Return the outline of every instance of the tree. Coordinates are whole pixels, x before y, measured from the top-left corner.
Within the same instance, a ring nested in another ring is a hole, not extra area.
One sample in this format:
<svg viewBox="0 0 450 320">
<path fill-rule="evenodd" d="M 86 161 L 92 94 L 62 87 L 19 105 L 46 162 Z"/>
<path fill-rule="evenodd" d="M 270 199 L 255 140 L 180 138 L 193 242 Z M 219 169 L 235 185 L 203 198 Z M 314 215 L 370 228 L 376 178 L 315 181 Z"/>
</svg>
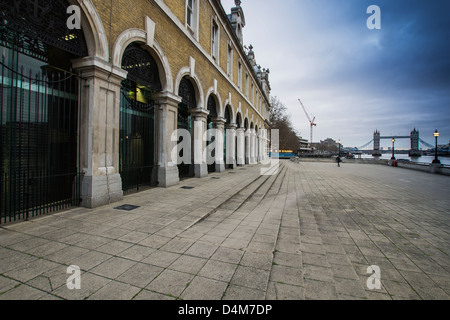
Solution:
<svg viewBox="0 0 450 320">
<path fill-rule="evenodd" d="M 301 147 L 300 140 L 301 138 L 297 131 L 294 128 L 290 119 L 291 118 L 287 111 L 287 107 L 275 96 L 271 96 L 270 101 L 271 105 L 270 114 L 270 121 L 272 129 L 276 129 L 279 130 L 280 146 L 279 146 L 281 150 L 292 150 L 296 153 Z"/>
</svg>

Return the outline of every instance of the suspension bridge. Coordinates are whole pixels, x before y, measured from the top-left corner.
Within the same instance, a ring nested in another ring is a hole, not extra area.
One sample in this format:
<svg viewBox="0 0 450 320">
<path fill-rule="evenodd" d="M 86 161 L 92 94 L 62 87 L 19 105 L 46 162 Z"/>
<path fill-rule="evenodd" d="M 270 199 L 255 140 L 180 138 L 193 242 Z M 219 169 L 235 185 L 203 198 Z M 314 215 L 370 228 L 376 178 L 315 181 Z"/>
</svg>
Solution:
<svg viewBox="0 0 450 320">
<path fill-rule="evenodd" d="M 373 145 L 374 139 L 372 139 L 372 140 L 361 146 L 354 149 L 355 150 L 361 150 L 359 151 L 367 150 L 371 150 L 369 149 L 365 149 L 371 145 Z M 419 138 L 419 140 L 420 144 L 424 147 L 429 148 L 434 150 L 435 146 L 430 144 L 427 142 Z M 390 139 L 394 138 L 398 141 L 399 137 L 395 136 L 387 138 Z M 441 151 L 445 151 L 445 150 L 437 148 Z"/>
<path fill-rule="evenodd" d="M 409 151 L 410 156 L 422 156 L 422 149 L 428 148 L 429 149 L 435 150 L 435 145 L 429 143 L 420 138 L 419 133 L 415 128 L 409 136 L 381 136 L 381 133 L 377 130 L 374 134 L 374 138 L 362 146 L 348 150 L 352 152 L 363 151 L 368 151 L 372 150 L 372 156 L 382 156 L 382 151 L 380 147 L 381 140 L 390 140 L 394 139 L 396 141 L 403 139 L 411 139 L 411 148 Z M 438 148 L 438 152 L 443 152 L 447 153 L 448 150 Z M 373 144 L 373 149 L 367 149 L 367 148 Z"/>
</svg>

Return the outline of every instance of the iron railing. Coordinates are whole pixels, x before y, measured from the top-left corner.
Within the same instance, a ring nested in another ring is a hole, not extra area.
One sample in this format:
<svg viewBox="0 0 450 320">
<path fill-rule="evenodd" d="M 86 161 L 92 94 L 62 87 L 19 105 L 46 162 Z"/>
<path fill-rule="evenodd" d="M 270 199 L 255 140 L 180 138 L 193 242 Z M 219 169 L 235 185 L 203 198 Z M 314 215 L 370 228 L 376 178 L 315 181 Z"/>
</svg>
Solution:
<svg viewBox="0 0 450 320">
<path fill-rule="evenodd" d="M 155 139 L 154 126 L 154 104 L 151 100 L 148 104 L 137 101 L 134 97 L 130 97 L 130 91 L 123 87 L 121 91 L 120 136 L 120 141 L 119 164 L 122 183 L 122 189 L 125 194 L 135 193 L 151 187 L 156 181 L 152 180 L 155 161 L 154 156 Z"/>
<path fill-rule="evenodd" d="M 75 74 L 44 66 L 28 70 L 23 66 L 18 66 L 17 57 L 13 64 L 2 56 L 0 68 L 0 224 L 19 220 L 23 220 L 67 208 L 80 203 L 80 175 L 77 170 L 78 114 L 78 103 L 79 79 Z"/>
</svg>

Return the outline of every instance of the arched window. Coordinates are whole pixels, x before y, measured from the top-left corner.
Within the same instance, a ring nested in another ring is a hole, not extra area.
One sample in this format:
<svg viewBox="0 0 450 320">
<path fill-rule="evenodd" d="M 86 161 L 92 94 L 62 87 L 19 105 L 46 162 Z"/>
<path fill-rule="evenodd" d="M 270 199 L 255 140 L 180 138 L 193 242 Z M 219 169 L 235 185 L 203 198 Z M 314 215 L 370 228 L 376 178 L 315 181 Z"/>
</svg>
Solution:
<svg viewBox="0 0 450 320">
<path fill-rule="evenodd" d="M 217 106 L 215 98 L 211 95 L 208 100 L 207 107 L 208 111 L 210 112 L 209 117 L 212 118 L 217 118 L 218 116 L 217 110 Z"/>
<path fill-rule="evenodd" d="M 183 99 L 179 106 L 178 111 L 178 128 L 183 129 L 190 129 L 190 116 L 189 109 L 196 108 L 197 103 L 196 100 L 196 96 L 194 87 L 191 81 L 185 76 L 181 81 L 179 87 L 179 96 Z"/>
<path fill-rule="evenodd" d="M 161 84 L 159 76 L 159 71 L 156 63 L 152 56 L 137 43 L 131 43 L 126 49 L 123 55 L 122 62 L 122 69 L 128 71 L 127 78 L 122 83 L 122 92 L 129 101 L 131 108 L 144 111 L 149 110 L 153 107 L 152 93 L 158 92 L 162 90 Z"/>
<path fill-rule="evenodd" d="M 231 107 L 229 105 L 225 108 L 225 112 L 224 116 L 226 121 L 226 124 L 230 125 L 232 120 L 231 113 Z"/>
<path fill-rule="evenodd" d="M 241 128 L 242 126 L 242 117 L 240 113 L 238 113 L 236 118 L 236 122 L 237 128 Z"/>
<path fill-rule="evenodd" d="M 156 63 L 152 56 L 137 43 L 133 43 L 127 47 L 123 55 L 122 62 L 122 69 L 128 71 L 127 80 L 139 84 L 140 87 L 145 86 L 150 91 L 158 92 L 162 90 L 158 68 Z"/>
<path fill-rule="evenodd" d="M 182 99 L 182 103 L 186 105 L 187 107 L 192 108 L 196 108 L 196 99 L 195 90 L 193 85 L 191 81 L 186 77 L 184 77 L 181 81 L 179 87 L 179 95 Z"/>
</svg>

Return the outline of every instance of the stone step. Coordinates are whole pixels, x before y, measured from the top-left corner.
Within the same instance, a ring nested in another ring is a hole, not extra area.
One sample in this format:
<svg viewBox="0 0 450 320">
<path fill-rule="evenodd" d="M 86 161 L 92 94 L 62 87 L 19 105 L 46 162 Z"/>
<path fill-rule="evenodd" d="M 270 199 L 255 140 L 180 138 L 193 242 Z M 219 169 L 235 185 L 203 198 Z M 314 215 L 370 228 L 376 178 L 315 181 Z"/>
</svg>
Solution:
<svg viewBox="0 0 450 320">
<path fill-rule="evenodd" d="M 254 207 L 255 203 L 260 203 L 278 177 L 280 176 L 283 171 L 284 165 L 281 165 L 276 175 L 261 175 L 256 178 L 255 179 L 232 195 L 227 199 L 190 225 L 186 230 L 203 221 L 212 215 L 220 211 L 221 215 L 220 218 L 223 220 L 242 208 L 251 201 L 250 207 Z"/>
</svg>

